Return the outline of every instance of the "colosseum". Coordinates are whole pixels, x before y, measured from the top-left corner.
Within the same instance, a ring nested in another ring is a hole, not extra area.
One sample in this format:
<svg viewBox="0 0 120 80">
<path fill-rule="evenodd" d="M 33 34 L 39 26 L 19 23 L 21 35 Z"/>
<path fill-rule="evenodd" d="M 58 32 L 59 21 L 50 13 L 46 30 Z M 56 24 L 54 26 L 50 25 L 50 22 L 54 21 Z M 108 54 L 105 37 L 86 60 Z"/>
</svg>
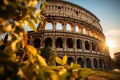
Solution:
<svg viewBox="0 0 120 80">
<path fill-rule="evenodd" d="M 45 26 L 44 26 L 40 24 L 39 25 L 37 28 L 37 32 L 31 31 L 28 32 L 28 37 L 29 43 L 38 49 L 40 49 L 44 47 L 48 47 L 48 46 L 52 47 L 52 49 L 56 50 L 57 55 L 60 57 L 67 55 L 68 57 L 68 62 L 66 63 L 70 64 L 72 62 L 80 64 L 82 68 L 97 68 L 110 69 L 110 62 L 111 58 L 110 57 L 108 48 L 106 45 L 105 36 L 103 32 L 103 30 L 100 24 L 100 20 L 92 13 L 88 10 L 82 7 L 67 1 L 61 0 L 46 0 L 48 1 L 48 5 L 46 6 L 42 12 L 42 13 L 46 18 L 44 22 L 45 22 Z"/>
</svg>

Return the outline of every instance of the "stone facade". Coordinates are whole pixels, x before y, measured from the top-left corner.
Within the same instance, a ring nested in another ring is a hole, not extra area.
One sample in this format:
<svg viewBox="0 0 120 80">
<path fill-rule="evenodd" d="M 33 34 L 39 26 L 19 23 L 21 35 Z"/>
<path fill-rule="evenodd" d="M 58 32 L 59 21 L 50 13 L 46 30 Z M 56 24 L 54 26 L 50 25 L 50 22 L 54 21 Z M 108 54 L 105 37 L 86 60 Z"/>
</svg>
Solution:
<svg viewBox="0 0 120 80">
<path fill-rule="evenodd" d="M 89 11 L 80 6 L 77 5 L 72 3 L 60 0 L 47 0 L 49 4 L 46 6 L 42 12 L 42 13 L 46 18 L 44 22 L 45 22 L 45 26 L 44 26 L 40 24 L 39 25 L 37 28 L 38 31 L 37 32 L 29 31 L 28 34 L 28 43 L 34 46 L 39 49 L 45 47 L 49 46 L 56 50 L 57 55 L 61 57 L 65 55 L 65 53 L 68 57 L 68 64 L 70 64 L 72 62 L 76 63 L 81 64 L 82 67 L 93 68 L 99 68 L 110 69 L 110 59 L 109 52 L 108 48 L 105 43 L 105 37 L 103 33 L 103 30 L 99 22 L 100 22 L 98 18 L 93 14 Z"/>
</svg>

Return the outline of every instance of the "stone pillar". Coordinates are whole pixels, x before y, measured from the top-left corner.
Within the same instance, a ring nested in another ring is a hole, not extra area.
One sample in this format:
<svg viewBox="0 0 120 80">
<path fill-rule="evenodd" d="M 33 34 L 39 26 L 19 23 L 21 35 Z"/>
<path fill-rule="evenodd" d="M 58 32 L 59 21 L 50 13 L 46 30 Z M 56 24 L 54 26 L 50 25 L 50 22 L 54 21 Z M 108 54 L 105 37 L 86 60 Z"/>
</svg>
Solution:
<svg viewBox="0 0 120 80">
<path fill-rule="evenodd" d="M 99 59 L 97 59 L 98 64 L 98 68 L 100 68 L 100 66 Z"/>
<path fill-rule="evenodd" d="M 53 25 L 53 31 L 57 30 L 56 29 L 56 22 L 54 20 Z"/>
<path fill-rule="evenodd" d="M 85 50 L 85 41 L 86 40 L 82 39 L 82 47 L 83 53 Z"/>
<path fill-rule="evenodd" d="M 94 68 L 95 68 L 94 65 L 93 58 L 91 58 L 91 67 Z"/>
<path fill-rule="evenodd" d="M 88 36 L 90 36 L 90 27 L 88 27 Z"/>
<path fill-rule="evenodd" d="M 63 31 L 66 31 L 66 23 L 65 21 L 62 25 L 63 27 Z"/>
<path fill-rule="evenodd" d="M 78 50 L 76 48 L 76 43 L 77 45 L 76 40 L 76 36 L 74 36 L 74 51 Z"/>
<path fill-rule="evenodd" d="M 76 32 L 76 28 L 75 30 L 76 27 L 74 23 L 72 25 L 72 31 L 75 32 Z"/>
<path fill-rule="evenodd" d="M 84 28 L 83 24 L 81 24 L 81 34 L 83 34 L 83 30 Z"/>
<path fill-rule="evenodd" d="M 55 51 L 55 46 L 56 48 L 55 43 L 55 35 L 53 35 L 52 41 L 53 39 L 52 43 L 52 47 Z"/>
<path fill-rule="evenodd" d="M 89 42 L 90 46 L 90 53 L 92 53 L 92 42 L 91 44 L 92 41 Z"/>
<path fill-rule="evenodd" d="M 56 34 L 55 36 L 56 33 L 53 33 L 53 37 L 52 40 L 53 38 L 52 46 L 55 51 L 55 46 L 56 48 L 55 43 L 55 38 Z M 54 20 L 53 25 L 53 31 L 57 30 L 56 29 L 56 22 Z"/>
<path fill-rule="evenodd" d="M 66 51 L 66 35 L 64 35 L 64 46 L 63 44 L 64 48 L 64 51 Z"/>
<path fill-rule="evenodd" d="M 86 63 L 87 65 L 86 61 L 86 58 L 84 56 L 84 68 L 88 68 L 87 67 Z"/>
</svg>

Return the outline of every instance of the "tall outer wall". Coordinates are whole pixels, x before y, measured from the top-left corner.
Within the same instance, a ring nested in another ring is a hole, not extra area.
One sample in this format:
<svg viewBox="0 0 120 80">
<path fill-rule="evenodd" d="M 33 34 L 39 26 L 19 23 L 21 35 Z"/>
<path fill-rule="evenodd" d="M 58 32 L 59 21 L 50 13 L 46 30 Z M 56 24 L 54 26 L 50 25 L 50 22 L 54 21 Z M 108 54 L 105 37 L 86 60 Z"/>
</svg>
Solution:
<svg viewBox="0 0 120 80">
<path fill-rule="evenodd" d="M 68 62 L 66 63 L 70 64 L 72 62 L 77 63 L 81 65 L 81 67 L 94 68 L 98 68 L 109 69 L 111 68 L 110 65 L 111 58 L 110 57 L 108 48 L 105 43 L 105 37 L 103 33 L 103 30 L 99 22 L 99 19 L 93 14 L 89 11 L 82 7 L 69 2 L 63 1 L 61 0 L 55 1 L 51 0 L 53 1 L 48 1 L 48 5 L 46 6 L 42 12 L 42 13 L 46 18 L 44 22 L 45 22 L 45 26 L 42 26 L 40 23 L 37 29 L 39 31 L 37 32 L 29 31 L 28 34 L 28 43 L 34 46 L 39 49 L 50 46 L 51 47 L 55 50 L 58 56 L 62 57 L 65 55 L 69 56 L 68 57 Z"/>
</svg>

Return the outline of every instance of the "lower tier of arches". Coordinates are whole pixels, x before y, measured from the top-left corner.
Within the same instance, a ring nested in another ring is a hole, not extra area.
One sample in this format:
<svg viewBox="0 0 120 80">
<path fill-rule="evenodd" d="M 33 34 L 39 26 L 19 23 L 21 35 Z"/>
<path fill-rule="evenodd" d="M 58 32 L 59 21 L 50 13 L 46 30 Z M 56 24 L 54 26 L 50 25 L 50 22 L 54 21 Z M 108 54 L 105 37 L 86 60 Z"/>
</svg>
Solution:
<svg viewBox="0 0 120 80">
<path fill-rule="evenodd" d="M 109 57 L 97 55 L 95 55 L 97 56 L 83 53 L 76 54 L 78 53 L 68 53 L 62 52 L 58 53 L 60 52 L 56 52 L 58 56 L 62 58 L 66 53 L 67 57 L 68 55 L 68 59 L 67 64 L 71 64 L 72 62 L 75 63 L 80 64 L 82 68 L 92 68 L 105 69 L 109 69 L 107 70 L 111 69 L 111 58 Z M 63 53 L 65 54 L 63 54 L 61 53 Z"/>
</svg>

